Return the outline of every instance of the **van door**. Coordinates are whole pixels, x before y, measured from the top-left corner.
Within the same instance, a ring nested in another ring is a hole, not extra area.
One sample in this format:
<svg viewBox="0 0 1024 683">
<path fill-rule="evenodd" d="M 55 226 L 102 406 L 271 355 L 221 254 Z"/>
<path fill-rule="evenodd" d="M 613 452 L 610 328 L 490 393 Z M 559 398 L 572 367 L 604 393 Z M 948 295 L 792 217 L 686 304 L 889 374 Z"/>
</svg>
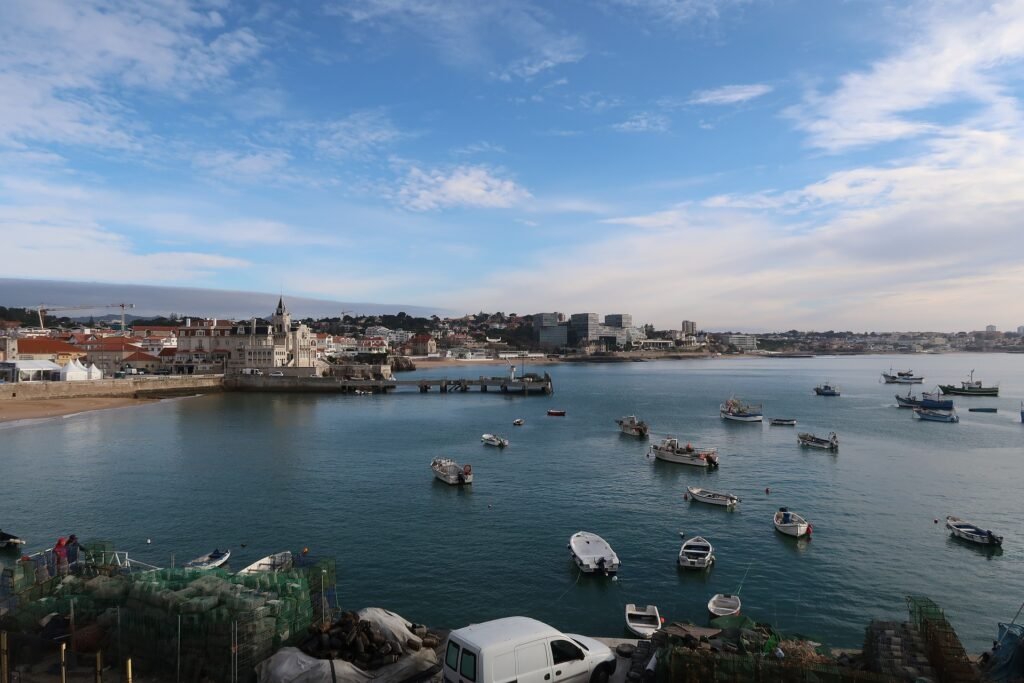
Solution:
<svg viewBox="0 0 1024 683">
<path fill-rule="evenodd" d="M 552 663 L 553 675 L 553 683 L 587 683 L 590 673 L 585 653 L 578 645 L 565 638 L 554 638 L 549 641 Z"/>
<path fill-rule="evenodd" d="M 549 649 L 546 640 L 542 640 L 519 646 L 515 650 L 517 683 L 551 683 L 552 679 Z"/>
</svg>

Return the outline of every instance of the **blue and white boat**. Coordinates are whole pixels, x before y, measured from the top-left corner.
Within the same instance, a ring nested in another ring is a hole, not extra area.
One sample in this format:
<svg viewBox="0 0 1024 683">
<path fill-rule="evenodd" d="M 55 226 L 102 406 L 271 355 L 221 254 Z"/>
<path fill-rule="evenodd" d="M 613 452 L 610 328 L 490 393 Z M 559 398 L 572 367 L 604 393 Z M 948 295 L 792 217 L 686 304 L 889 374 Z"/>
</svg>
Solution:
<svg viewBox="0 0 1024 683">
<path fill-rule="evenodd" d="M 746 404 L 733 396 L 724 403 L 720 405 L 720 417 L 723 419 L 745 422 L 762 422 L 763 418 L 762 404 Z"/>
<path fill-rule="evenodd" d="M 231 550 L 222 550 L 217 549 L 205 555 L 199 557 L 185 564 L 185 568 L 207 570 L 222 567 L 228 560 L 231 554 Z"/>
<path fill-rule="evenodd" d="M 1003 537 L 995 535 L 992 531 L 983 529 L 975 525 L 954 516 L 947 516 L 945 525 L 951 532 L 955 536 L 968 541 L 982 545 L 989 545 L 998 546 L 1002 544 Z"/>
<path fill-rule="evenodd" d="M 959 423 L 959 418 L 954 411 L 941 411 L 922 408 L 914 408 L 915 415 L 922 420 L 950 423 Z"/>
<path fill-rule="evenodd" d="M 840 396 L 839 388 L 826 382 L 814 388 L 815 394 L 819 396 L 832 396 L 836 397 Z"/>
</svg>

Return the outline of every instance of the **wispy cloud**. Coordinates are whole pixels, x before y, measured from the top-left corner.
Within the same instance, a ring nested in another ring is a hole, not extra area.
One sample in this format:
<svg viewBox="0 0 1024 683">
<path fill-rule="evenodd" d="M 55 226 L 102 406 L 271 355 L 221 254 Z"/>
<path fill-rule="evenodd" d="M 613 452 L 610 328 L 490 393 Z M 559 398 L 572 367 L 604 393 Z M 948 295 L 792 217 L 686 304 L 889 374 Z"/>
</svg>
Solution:
<svg viewBox="0 0 1024 683">
<path fill-rule="evenodd" d="M 541 73 L 561 65 L 579 62 L 586 54 L 582 40 L 575 36 L 562 36 L 555 38 L 551 38 L 551 42 L 538 46 L 534 53 L 516 60 L 503 69 L 495 73 L 496 77 L 504 81 L 510 81 L 514 79 L 530 80 Z"/>
<path fill-rule="evenodd" d="M 671 25 L 680 25 L 698 21 L 708 21 L 718 19 L 724 11 L 732 7 L 746 4 L 752 0 L 606 0 L 608 4 L 634 10 L 661 22 L 666 22 Z"/>
<path fill-rule="evenodd" d="M 502 154 L 506 151 L 503 146 L 484 141 L 478 141 L 453 150 L 453 154 L 460 156 L 468 156 L 480 154 Z"/>
<path fill-rule="evenodd" d="M 215 176 L 227 179 L 246 179 L 263 178 L 271 174 L 279 173 L 289 162 L 291 155 L 283 150 L 260 150 L 244 152 L 228 150 L 206 151 L 198 152 L 192 160 L 196 167 Z"/>
<path fill-rule="evenodd" d="M 366 110 L 353 113 L 343 118 L 318 123 L 298 124 L 297 127 L 307 133 L 311 143 L 317 152 L 327 157 L 337 158 L 352 157 L 363 157 L 374 151 L 392 144 L 406 136 L 403 132 L 398 129 L 385 112 L 378 110 Z"/>
<path fill-rule="evenodd" d="M 632 115 L 624 121 L 614 124 L 610 127 L 617 131 L 627 133 L 663 133 L 668 131 L 670 127 L 670 121 L 665 115 L 645 112 L 641 112 Z"/>
<path fill-rule="evenodd" d="M 760 97 L 772 91 L 772 86 L 765 84 L 748 84 L 746 85 L 727 85 L 712 89 L 697 91 L 689 98 L 688 103 L 698 105 L 723 105 L 740 103 Z"/>
<path fill-rule="evenodd" d="M 415 211 L 427 211 L 455 207 L 498 208 L 509 208 L 530 197 L 530 193 L 511 179 L 502 177 L 499 172 L 485 166 L 462 166 L 446 169 L 424 169 L 413 165 L 408 171 L 398 190 L 397 199 L 402 206 Z"/>
</svg>

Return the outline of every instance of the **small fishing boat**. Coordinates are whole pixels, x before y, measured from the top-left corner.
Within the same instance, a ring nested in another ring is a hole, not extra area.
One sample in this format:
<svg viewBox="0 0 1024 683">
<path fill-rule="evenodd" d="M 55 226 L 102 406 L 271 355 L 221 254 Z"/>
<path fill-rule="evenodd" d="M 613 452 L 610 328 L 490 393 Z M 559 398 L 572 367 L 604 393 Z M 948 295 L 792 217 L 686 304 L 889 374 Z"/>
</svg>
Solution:
<svg viewBox="0 0 1024 683">
<path fill-rule="evenodd" d="M 822 438 L 810 433 L 802 433 L 798 434 L 798 445 L 805 447 L 816 448 L 826 450 L 838 450 L 839 445 L 838 438 L 835 432 L 831 432 L 827 438 Z"/>
<path fill-rule="evenodd" d="M 1001 546 L 1004 537 L 995 535 L 992 531 L 983 529 L 975 525 L 954 516 L 947 516 L 945 525 L 951 532 L 954 536 L 977 544 L 984 545 Z"/>
<path fill-rule="evenodd" d="M 681 445 L 678 439 L 673 437 L 663 439 L 657 444 L 653 444 L 650 448 L 649 454 L 660 460 L 680 464 L 709 468 L 714 468 L 718 467 L 717 449 L 713 448 L 702 449 L 694 447 L 690 444 Z"/>
<path fill-rule="evenodd" d="M 715 594 L 709 601 L 707 605 L 709 611 L 713 618 L 724 616 L 732 616 L 740 614 L 741 606 L 741 601 L 739 595 L 721 594 Z"/>
<path fill-rule="evenodd" d="M 974 371 L 972 369 L 968 380 L 961 381 L 961 386 L 957 387 L 950 385 L 939 385 L 940 390 L 943 394 L 965 396 L 998 396 L 999 389 L 998 385 L 987 387 L 983 386 L 982 382 L 973 379 Z"/>
<path fill-rule="evenodd" d="M 518 419 L 513 420 L 513 425 L 516 426 L 521 426 L 523 425 L 525 421 L 521 418 L 516 418 Z"/>
<path fill-rule="evenodd" d="M 223 566 L 228 560 L 231 554 L 231 550 L 223 550 L 216 549 L 205 555 L 196 558 L 185 564 L 185 568 L 205 570 L 213 569 Z"/>
<path fill-rule="evenodd" d="M 693 500 L 709 504 L 730 507 L 734 506 L 742 500 L 732 494 L 712 491 L 692 486 L 687 488 L 687 492 Z"/>
<path fill-rule="evenodd" d="M 566 411 L 564 410 L 554 409 L 550 409 L 546 412 L 548 416 L 566 416 Z"/>
<path fill-rule="evenodd" d="M 977 408 L 968 408 L 969 412 L 990 413 L 997 413 L 999 408 L 983 407 L 979 407 Z"/>
<path fill-rule="evenodd" d="M 283 551 L 262 558 L 244 568 L 237 573 L 240 574 L 251 574 L 264 572 L 273 573 L 288 570 L 292 568 L 294 563 L 291 551 Z"/>
<path fill-rule="evenodd" d="M 954 410 L 949 412 L 919 408 L 914 408 L 915 415 L 922 420 L 949 423 L 958 423 L 959 419 Z"/>
<path fill-rule="evenodd" d="M 468 464 L 461 466 L 455 461 L 449 458 L 434 458 L 431 464 L 432 469 L 436 478 L 450 485 L 455 485 L 459 486 L 472 484 L 473 480 L 472 467 Z"/>
<path fill-rule="evenodd" d="M 923 383 L 924 377 L 914 375 L 912 370 L 894 372 L 891 368 L 888 373 L 882 371 L 882 376 L 886 384 L 908 384 Z"/>
<path fill-rule="evenodd" d="M 625 614 L 626 628 L 639 638 L 645 639 L 650 637 L 661 628 L 662 622 L 658 608 L 653 605 L 640 606 L 630 603 L 625 606 Z"/>
<path fill-rule="evenodd" d="M 836 397 L 840 396 L 839 387 L 826 382 L 821 385 L 815 387 L 814 390 L 815 394 L 819 396 L 831 396 Z"/>
<path fill-rule="evenodd" d="M 789 511 L 784 507 L 779 509 L 774 515 L 774 526 L 781 533 L 798 538 L 812 533 L 812 527 L 804 518 L 797 514 Z"/>
<path fill-rule="evenodd" d="M 771 426 L 796 426 L 798 420 L 789 418 L 773 418 L 769 421 Z"/>
<path fill-rule="evenodd" d="M 720 417 L 723 419 L 744 422 L 762 422 L 763 418 L 762 406 L 759 404 L 745 404 L 737 398 L 733 397 L 720 405 Z"/>
<path fill-rule="evenodd" d="M 649 428 L 646 422 L 640 420 L 634 415 L 630 415 L 616 420 L 622 434 L 642 438 L 646 438 L 649 433 Z"/>
<path fill-rule="evenodd" d="M 509 444 L 508 440 L 497 435 L 486 433 L 481 436 L 481 441 L 483 444 L 505 449 Z"/>
<path fill-rule="evenodd" d="M 602 537 L 590 532 L 580 531 L 572 535 L 567 546 L 572 558 L 581 571 L 585 573 L 597 573 L 607 575 L 613 574 L 618 571 L 620 564 L 619 558 L 608 543 Z"/>
<path fill-rule="evenodd" d="M 26 543 L 24 540 L 17 536 L 0 530 L 0 549 L 17 548 Z"/>
<path fill-rule="evenodd" d="M 954 406 L 952 399 L 943 399 L 938 391 L 934 392 L 924 392 L 921 399 L 919 399 L 908 391 L 908 395 L 904 396 L 896 395 L 897 404 L 901 408 L 923 408 L 937 410 L 952 410 Z"/>
<path fill-rule="evenodd" d="M 678 562 L 679 566 L 684 568 L 707 569 L 713 565 L 715 559 L 713 546 L 707 540 L 699 536 L 697 536 L 688 540 L 684 540 L 679 551 L 678 558 Z M 679 536 L 683 537 L 682 532 Z"/>
</svg>

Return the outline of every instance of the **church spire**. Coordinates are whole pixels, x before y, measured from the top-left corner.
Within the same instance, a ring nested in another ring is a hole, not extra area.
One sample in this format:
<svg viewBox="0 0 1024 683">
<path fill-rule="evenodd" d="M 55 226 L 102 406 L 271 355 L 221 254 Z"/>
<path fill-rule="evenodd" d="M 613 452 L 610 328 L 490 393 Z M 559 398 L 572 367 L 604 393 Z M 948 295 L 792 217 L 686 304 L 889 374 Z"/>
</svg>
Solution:
<svg viewBox="0 0 1024 683">
<path fill-rule="evenodd" d="M 277 306 L 276 315 L 283 315 L 285 311 L 283 301 L 283 296 L 281 296 Z"/>
</svg>

